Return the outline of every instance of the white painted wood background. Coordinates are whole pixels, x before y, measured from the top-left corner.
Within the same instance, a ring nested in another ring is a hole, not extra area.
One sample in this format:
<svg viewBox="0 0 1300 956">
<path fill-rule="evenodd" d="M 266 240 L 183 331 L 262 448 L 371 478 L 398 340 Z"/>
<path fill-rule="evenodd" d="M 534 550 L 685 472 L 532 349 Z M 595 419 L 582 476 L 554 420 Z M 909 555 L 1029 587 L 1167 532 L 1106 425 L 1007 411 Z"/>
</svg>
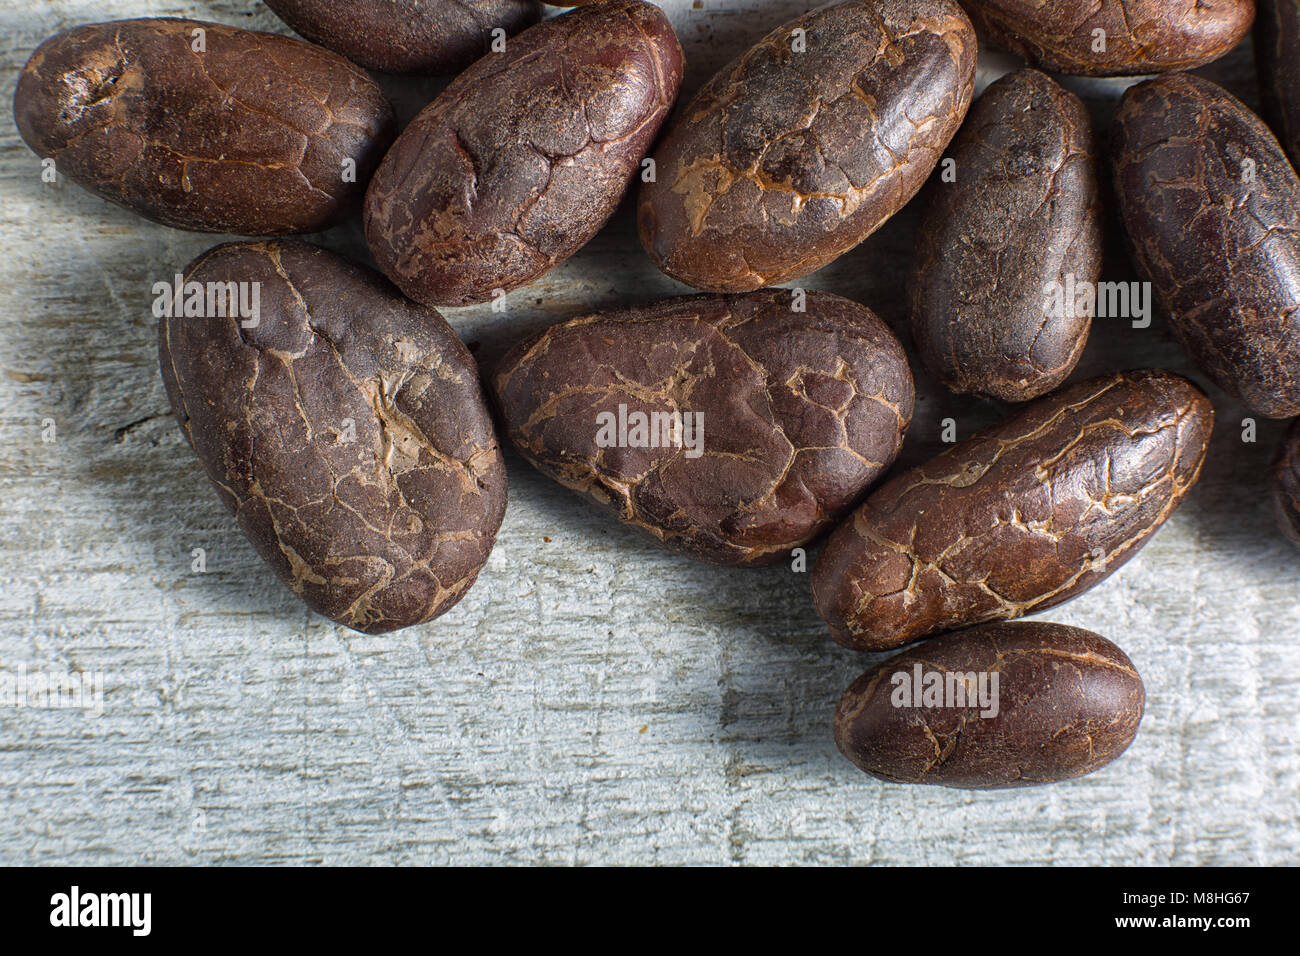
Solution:
<svg viewBox="0 0 1300 956">
<path fill-rule="evenodd" d="M 1102 586 L 1044 617 L 1097 630 L 1125 647 L 1145 677 L 1149 709 L 1135 744 L 1118 763 L 1078 782 L 1013 792 L 977 793 L 887 785 L 863 776 L 838 755 L 829 732 L 834 700 L 870 660 L 833 645 L 810 605 L 806 573 L 712 569 L 660 551 L 510 456 L 510 505 L 498 544 L 477 586 L 455 610 L 434 623 L 382 637 L 363 637 L 310 614 L 263 566 L 218 502 L 170 415 L 157 369 L 150 289 L 219 239 L 153 226 L 70 185 L 46 186 L 6 113 L 0 135 L 0 667 L 104 672 L 105 714 L 0 707 L 0 863 L 1138 863 L 1295 863 L 1300 849 L 1300 555 L 1274 530 L 1263 476 L 1281 425 L 1261 421 L 1256 445 L 1240 441 L 1243 410 L 1213 390 L 1219 423 L 1205 476 L 1190 500 L 1135 560 Z M 514 338 L 582 309 L 687 291 L 655 271 L 639 247 L 628 207 L 576 258 L 511 298 L 507 317 L 470 307 L 447 313 L 487 369 Z M 20 65 L 43 37 L 70 25 L 117 17 L 172 13 L 288 32 L 255 0 L 172 3 L 141 0 L 0 0 L 0 98 L 8 104 Z M 688 55 L 688 92 L 730 57 L 806 5 L 785 0 L 665 0 Z M 806 284 L 864 301 L 900 330 L 913 209 Z M 1106 319 L 1095 327 L 1080 374 L 1148 363 L 1195 374 L 1158 318 L 1147 331 Z M 918 372 L 921 401 L 902 461 L 911 464 L 937 451 L 940 418 L 955 416 L 964 435 L 997 411 L 944 393 Z M 1254 102 L 1248 47 L 1208 72 Z M 436 83 L 385 81 L 406 119 L 433 94 Z M 367 259 L 356 223 L 320 237 L 329 247 Z M 1112 241 L 1106 277 L 1125 277 L 1123 255 Z M 191 549 L 206 548 L 208 573 L 191 572 Z M 57 442 L 41 442 L 45 418 L 56 422 Z M 1115 82 L 1075 84 L 1075 88 L 1114 93 Z"/>
</svg>

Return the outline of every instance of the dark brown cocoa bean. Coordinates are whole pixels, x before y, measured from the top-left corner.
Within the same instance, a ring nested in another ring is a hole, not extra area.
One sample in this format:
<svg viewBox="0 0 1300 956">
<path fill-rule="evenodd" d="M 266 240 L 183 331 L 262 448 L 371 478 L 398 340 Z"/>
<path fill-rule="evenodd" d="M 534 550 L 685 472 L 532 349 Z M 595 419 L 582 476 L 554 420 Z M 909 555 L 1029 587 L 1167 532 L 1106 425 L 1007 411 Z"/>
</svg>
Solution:
<svg viewBox="0 0 1300 956">
<path fill-rule="evenodd" d="M 448 610 L 467 592 L 488 557 L 507 504 L 504 465 L 470 354 L 436 311 L 411 304 L 377 274 L 321 249 L 297 242 L 226 244 L 204 254 L 187 268 L 183 308 L 160 321 L 160 358 L 164 382 L 181 426 L 215 488 L 263 559 L 310 608 L 344 625 L 368 633 L 379 633 L 429 620 Z M 258 309 L 251 320 L 213 296 L 229 283 L 245 283 L 249 299 L 256 288 Z M 199 301 L 193 306 L 191 283 L 199 284 Z"/>
<path fill-rule="evenodd" d="M 1041 621 L 988 624 L 939 637 L 890 659 L 862 675 L 842 695 L 835 714 L 835 740 L 843 755 L 865 772 L 890 782 L 933 784 L 959 788 L 996 789 L 1056 782 L 1089 774 L 1116 759 L 1133 741 L 1145 708 L 1144 684 L 1129 658 L 1116 645 L 1087 630 Z"/>
<path fill-rule="evenodd" d="M 887 650 L 939 631 L 1018 616 L 1057 605 L 1107 577 L 1132 557 L 1181 502 L 1199 476 L 1214 419 L 1210 402 L 1195 385 L 1172 373 L 1154 370 L 1117 373 L 1069 386 L 1033 402 L 1006 419 L 949 448 L 924 465 L 894 477 L 874 492 L 831 536 L 812 573 L 814 604 L 838 642 L 862 650 Z"/>
<path fill-rule="evenodd" d="M 1136 75 L 1194 68 L 1216 59 L 1235 47 L 1249 31 L 1255 12 L 1255 0 L 1224 0 L 1210 4 L 1194 0 L 1098 0 L 1089 4 L 1071 0 L 961 0 L 971 18 L 993 45 L 1012 51 L 1033 64 L 1062 73 L 1093 76 Z"/>
<path fill-rule="evenodd" d="M 516 346 L 502 361 L 493 382 L 509 437 L 531 464 L 673 549 L 712 563 L 757 566 L 783 560 L 839 517 L 894 460 L 913 409 L 913 385 L 902 348 L 885 325 L 863 306 L 825 293 L 770 291 L 730 296 L 691 296 L 570 320 Z M 638 439 L 636 416 L 647 416 Z"/>
<path fill-rule="evenodd" d="M 439 74 L 459 71 L 490 50 L 494 29 L 499 28 L 511 36 L 538 21 L 541 9 L 536 0 L 266 0 L 267 5 L 298 34 L 329 48 L 370 69 L 399 74 Z"/>
<path fill-rule="evenodd" d="M 921 186 L 966 113 L 973 90 L 976 47 L 971 24 L 954 0 L 844 0 L 812 11 L 780 27 L 712 78 L 688 105 L 655 152 L 655 180 L 642 186 L 637 211 L 641 238 L 652 259 L 668 275 L 701 289 L 730 292 L 750 290 L 806 275 L 851 250 L 906 204 Z"/>
<path fill-rule="evenodd" d="M 293 38 L 191 20 L 160 18 L 116 21 L 73 28 L 47 39 L 33 54 L 19 78 L 13 111 L 21 135 L 38 156 L 54 160 L 58 171 L 87 190 L 163 224 L 189 230 L 267 236 L 324 229 L 360 204 L 366 182 L 393 136 L 393 109 L 367 73 L 334 53 Z"/>
<path fill-rule="evenodd" d="M 931 373 L 953 391 L 1009 401 L 1026 401 L 1058 387 L 1076 366 L 1087 340 L 1093 310 L 1076 308 L 1062 290 L 1095 286 L 1101 270 L 1101 230 L 1093 142 L 1089 119 L 1082 102 L 1039 71 L 1025 69 L 994 82 L 975 103 L 948 153 L 955 164 L 953 182 L 933 176 L 924 193 L 911 286 L 911 328 L 917 351 Z"/>
<path fill-rule="evenodd" d="M 403 132 L 377 171 L 366 196 L 365 235 L 379 267 L 410 297 L 429 304 L 456 305 L 485 301 L 497 290 L 509 291 L 540 276 L 584 246 L 612 214 L 675 99 L 682 72 L 681 48 L 666 17 L 657 7 L 639 0 L 612 0 L 571 11 L 532 27 L 508 42 L 505 52 L 484 57 L 459 76 Z"/>
<path fill-rule="evenodd" d="M 1172 73 L 1131 87 L 1122 98 L 1112 130 L 1111 157 L 1119 206 L 1139 271 L 1152 283 L 1158 300 L 1188 353 L 1214 382 L 1255 413 L 1276 419 L 1300 415 L 1300 182 L 1278 143 L 1262 121 L 1227 92 L 1197 76 Z"/>
</svg>

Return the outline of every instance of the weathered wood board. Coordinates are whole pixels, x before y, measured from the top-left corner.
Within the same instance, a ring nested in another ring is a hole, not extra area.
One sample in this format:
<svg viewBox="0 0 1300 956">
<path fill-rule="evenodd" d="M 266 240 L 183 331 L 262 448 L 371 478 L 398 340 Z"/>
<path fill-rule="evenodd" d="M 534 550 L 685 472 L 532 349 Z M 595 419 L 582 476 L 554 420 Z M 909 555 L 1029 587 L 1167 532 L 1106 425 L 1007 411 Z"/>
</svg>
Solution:
<svg viewBox="0 0 1300 956">
<path fill-rule="evenodd" d="M 311 615 L 264 567 L 219 504 L 169 413 L 158 372 L 150 288 L 218 239 L 154 226 L 66 184 L 46 185 L 6 112 L 0 128 L 0 670 L 102 672 L 104 714 L 0 706 L 0 863 L 845 863 L 1280 864 L 1300 858 L 1300 560 L 1272 525 L 1263 475 L 1282 425 L 1260 421 L 1255 443 L 1242 442 L 1244 411 L 1212 389 L 1219 421 L 1205 476 L 1190 501 L 1134 560 L 1104 585 L 1045 616 L 1106 634 L 1127 649 L 1146 679 L 1149 709 L 1136 743 L 1118 763 L 1079 782 L 1015 792 L 975 793 L 884 785 L 863 776 L 837 755 L 828 726 L 836 697 L 869 661 L 831 644 L 810 603 L 806 573 L 708 568 L 662 552 L 510 456 L 511 502 L 498 545 L 477 586 L 455 610 L 432 624 L 382 637 L 364 637 Z M 510 298 L 506 315 L 481 307 L 447 311 L 486 369 L 516 337 L 582 309 L 687 291 L 656 272 L 640 249 L 628 207 L 576 258 Z M 146 14 L 180 14 L 288 32 L 255 0 L 172 3 L 137 0 L 5 0 L 0 15 L 0 100 L 8 104 L 21 63 L 44 36 L 75 23 Z M 784 0 L 664 0 L 688 53 L 687 89 L 804 5 Z M 804 283 L 866 302 L 900 331 L 915 211 L 908 208 L 861 247 Z M 1079 373 L 1151 364 L 1198 376 L 1158 318 L 1145 330 L 1118 319 L 1098 321 Z M 918 373 L 921 400 L 902 461 L 911 464 L 937 451 L 941 418 L 954 417 L 964 435 L 998 410 L 947 394 Z M 1254 101 L 1249 45 L 1207 72 Z M 384 81 L 407 118 L 438 89 L 437 83 Z M 357 223 L 318 237 L 333 249 L 366 259 Z M 1118 83 L 1078 82 L 1103 121 Z M 1125 277 L 1123 251 L 1112 241 L 1106 278 Z M 206 573 L 192 571 L 194 548 L 206 551 Z M 990 56 L 984 80 L 1006 63 Z"/>
</svg>

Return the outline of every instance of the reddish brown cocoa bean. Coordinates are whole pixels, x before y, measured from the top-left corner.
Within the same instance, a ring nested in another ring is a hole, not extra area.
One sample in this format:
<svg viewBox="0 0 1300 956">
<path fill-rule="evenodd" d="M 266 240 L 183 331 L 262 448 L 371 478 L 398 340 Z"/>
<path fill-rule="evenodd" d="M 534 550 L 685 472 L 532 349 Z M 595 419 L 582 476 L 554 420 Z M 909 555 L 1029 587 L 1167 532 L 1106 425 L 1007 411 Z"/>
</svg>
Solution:
<svg viewBox="0 0 1300 956">
<path fill-rule="evenodd" d="M 792 310 L 792 293 L 773 290 L 730 296 L 691 296 L 570 320 L 516 346 L 501 362 L 493 383 L 509 437 L 531 464 L 669 547 L 705 561 L 730 565 L 760 565 L 785 559 L 845 512 L 895 458 L 913 409 L 913 384 L 902 348 L 885 325 L 863 306 L 823 292 L 807 292 L 803 312 Z M 676 430 L 676 441 L 661 439 L 674 413 L 698 431 Z M 634 431 L 639 414 L 652 422 L 640 436 Z"/>
<path fill-rule="evenodd" d="M 379 267 L 410 297 L 429 304 L 458 305 L 489 300 L 497 289 L 508 291 L 537 278 L 584 246 L 612 214 L 675 99 L 682 72 L 681 48 L 666 17 L 657 7 L 639 0 L 612 0 L 568 12 L 536 25 L 509 41 L 505 52 L 484 57 L 459 76 L 403 132 L 377 171 L 366 195 L 365 235 Z"/>
<path fill-rule="evenodd" d="M 1155 370 L 1115 373 L 1058 390 L 881 486 L 832 534 L 812 573 L 815 606 L 839 643 L 862 650 L 886 650 L 941 631 L 1043 610 L 1078 594 L 1110 575 L 1132 557 L 1178 506 L 1199 476 L 1214 420 L 1210 402 L 1195 385 L 1172 373 Z"/>
<path fill-rule="evenodd" d="M 843 693 L 835 714 L 835 740 L 842 753 L 863 771 L 889 782 L 932 784 L 961 788 L 996 789 L 1056 782 L 1089 774 L 1116 759 L 1132 743 L 1145 710 L 1144 684 L 1129 658 L 1113 643 L 1085 629 L 1035 621 L 988 624 L 932 639 L 867 671 Z"/>
<path fill-rule="evenodd" d="M 1058 387 L 1076 366 L 1087 340 L 1093 312 L 1047 290 L 1095 287 L 1101 268 L 1101 231 L 1094 149 L 1089 119 L 1082 102 L 1039 71 L 1025 69 L 994 82 L 975 103 L 948 154 L 955 162 L 955 181 L 932 177 L 924 193 L 912 279 L 911 328 L 917 351 L 931 373 L 953 391 L 1009 401 L 1026 401 Z"/>
<path fill-rule="evenodd" d="M 190 20 L 162 18 L 118 21 L 72 28 L 47 39 L 33 54 L 19 78 L 13 111 L 21 135 L 38 156 L 53 159 L 59 172 L 89 191 L 160 223 L 184 229 L 266 236 L 325 229 L 359 204 L 367 179 L 393 136 L 393 113 L 381 90 L 364 71 L 334 53 L 293 38 Z"/>
<path fill-rule="evenodd" d="M 921 186 L 966 113 L 973 90 L 976 46 L 971 24 L 954 0 L 844 0 L 812 11 L 780 27 L 712 78 L 688 105 L 655 152 L 655 180 L 642 186 L 637 209 L 642 242 L 656 264 L 669 275 L 696 288 L 729 292 L 749 290 L 807 275 L 855 247 L 902 207 Z"/>
<path fill-rule="evenodd" d="M 1133 86 L 1124 94 L 1113 125 L 1111 149 L 1116 193 L 1138 270 L 1152 282 L 1158 301 L 1187 352 L 1216 384 L 1257 414 L 1280 419 L 1300 414 L 1300 182 L 1278 143 L 1262 121 L 1228 93 L 1200 77 L 1174 73 Z"/>
<path fill-rule="evenodd" d="M 266 0 L 267 5 L 298 34 L 329 48 L 370 69 L 399 74 L 443 74 L 462 69 L 489 51 L 497 27 L 510 36 L 538 21 L 541 10 L 536 0 Z"/>
<path fill-rule="evenodd" d="M 1136 75 L 1199 67 L 1227 53 L 1247 35 L 1255 14 L 1255 0 L 1220 0 L 1211 4 L 1197 0 L 1097 0 L 1085 4 L 1075 0 L 961 0 L 972 20 L 993 44 L 1016 53 L 1033 64 L 1062 73 L 1093 76 Z"/>
<path fill-rule="evenodd" d="M 452 607 L 469 589 L 489 555 L 506 506 L 506 474 L 472 357 L 438 313 L 405 300 L 376 273 L 302 242 L 228 244 L 206 252 L 185 270 L 188 283 L 245 283 L 250 297 L 257 288 L 260 309 L 252 321 L 200 303 L 160 322 L 160 358 L 164 381 L 179 423 L 220 496 L 264 561 L 313 610 L 354 629 L 375 634 L 430 620 Z"/>
</svg>

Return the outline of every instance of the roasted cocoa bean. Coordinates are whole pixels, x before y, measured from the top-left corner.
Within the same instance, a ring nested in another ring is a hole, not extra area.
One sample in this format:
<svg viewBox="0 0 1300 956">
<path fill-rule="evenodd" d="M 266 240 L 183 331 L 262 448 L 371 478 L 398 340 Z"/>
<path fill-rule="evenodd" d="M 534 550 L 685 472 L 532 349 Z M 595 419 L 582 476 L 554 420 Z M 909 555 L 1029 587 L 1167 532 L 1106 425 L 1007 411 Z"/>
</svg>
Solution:
<svg viewBox="0 0 1300 956">
<path fill-rule="evenodd" d="M 168 395 L 186 436 L 218 493 L 258 552 L 290 588 L 315 611 L 357 630 L 375 634 L 430 620 L 449 609 L 466 594 L 489 555 L 507 503 L 504 465 L 470 354 L 436 311 L 411 304 L 375 272 L 301 242 L 226 244 L 205 253 L 187 268 L 184 295 L 160 324 L 160 361 Z M 220 296 L 229 282 L 256 304 L 251 319 Z"/>
<path fill-rule="evenodd" d="M 894 460 L 913 410 L 913 385 L 903 350 L 886 326 L 866 308 L 828 293 L 775 290 L 728 296 L 690 296 L 566 321 L 515 347 L 502 361 L 493 381 L 508 435 L 522 454 L 540 470 L 606 508 L 674 550 L 721 565 L 758 565 L 783 560 L 839 517 Z"/>
<path fill-rule="evenodd" d="M 1087 630 L 1037 621 L 988 624 L 935 638 L 886 661 L 861 676 L 842 695 L 835 714 L 835 740 L 841 752 L 860 769 L 886 781 L 978 789 L 1020 787 L 1075 778 L 1094 771 L 1116 759 L 1133 741 L 1144 711 L 1144 684 L 1129 658 L 1113 643 Z"/>
<path fill-rule="evenodd" d="M 1062 73 L 1098 76 L 1146 74 L 1199 67 L 1227 53 L 1246 36 L 1255 15 L 1255 0 L 1223 0 L 1209 4 L 1195 0 L 1099 0 L 1093 3 L 1080 3 L 1076 0 L 961 0 L 971 18 L 993 45 L 1012 51 L 1033 64 Z"/>
<path fill-rule="evenodd" d="M 163 224 L 189 230 L 267 236 L 324 229 L 358 206 L 370 174 L 392 138 L 394 119 L 390 104 L 366 72 L 334 53 L 294 38 L 191 20 L 162 18 L 115 21 L 72 28 L 47 39 L 33 54 L 19 78 L 13 109 L 22 138 L 42 158 L 54 160 L 58 171 L 87 190 Z"/>
<path fill-rule="evenodd" d="M 1078 308 L 1066 290 L 1096 286 L 1101 267 L 1101 228 L 1093 142 L 1088 115 L 1081 101 L 1039 71 L 1025 69 L 998 80 L 975 102 L 948 155 L 955 162 L 953 181 L 933 176 L 924 193 L 911 286 L 911 330 L 918 353 L 931 373 L 953 391 L 1009 401 L 1026 401 L 1058 387 L 1076 366 L 1087 340 L 1093 309 Z"/>
<path fill-rule="evenodd" d="M 612 0 L 565 13 L 532 27 L 509 41 L 505 52 L 482 58 L 457 77 L 403 132 L 377 171 L 366 196 L 365 235 L 379 267 L 410 297 L 429 304 L 456 305 L 485 301 L 497 290 L 508 291 L 540 276 L 583 246 L 612 214 L 675 99 L 682 72 L 681 48 L 666 17 L 657 7 L 639 0 Z"/>
<path fill-rule="evenodd" d="M 1211 403 L 1195 385 L 1172 373 L 1153 370 L 1111 374 L 1060 389 L 882 485 L 832 534 L 813 571 L 812 588 L 815 604 L 837 642 L 862 650 L 887 650 L 940 631 L 1017 616 L 1057 605 L 1104 579 L 1129 560 L 1175 509 L 1198 478 L 1214 421 Z"/>
<path fill-rule="evenodd" d="M 1280 419 L 1300 414 L 1300 182 L 1278 143 L 1262 121 L 1228 93 L 1201 77 L 1174 73 L 1131 87 L 1122 98 L 1113 126 L 1111 149 L 1117 197 L 1138 270 L 1152 283 L 1158 300 L 1187 352 L 1213 381 L 1256 414 Z"/>
<path fill-rule="evenodd" d="M 541 10 L 536 0 L 266 0 L 267 5 L 298 34 L 329 48 L 370 69 L 399 74 L 440 74 L 458 71 L 490 51 L 494 30 L 500 28 L 508 37 L 537 22 Z"/>
<path fill-rule="evenodd" d="M 655 152 L 655 179 L 642 186 L 637 209 L 642 242 L 656 264 L 671 277 L 701 289 L 731 292 L 750 290 L 806 275 L 854 248 L 902 207 L 921 186 L 966 113 L 973 89 L 976 48 L 973 28 L 955 0 L 844 0 L 812 11 L 780 27 L 712 78 L 688 105 Z"/>
</svg>

